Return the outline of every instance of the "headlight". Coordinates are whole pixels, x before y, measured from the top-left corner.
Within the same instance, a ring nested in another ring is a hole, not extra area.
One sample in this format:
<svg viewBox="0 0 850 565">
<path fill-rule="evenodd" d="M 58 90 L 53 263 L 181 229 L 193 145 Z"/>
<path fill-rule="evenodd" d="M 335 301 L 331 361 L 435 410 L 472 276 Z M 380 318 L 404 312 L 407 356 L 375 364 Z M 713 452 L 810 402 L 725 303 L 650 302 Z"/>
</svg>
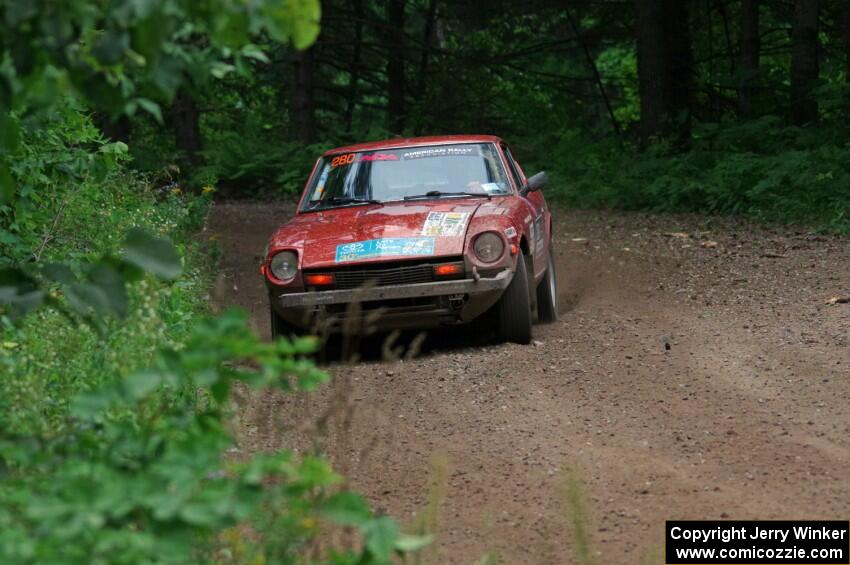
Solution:
<svg viewBox="0 0 850 565">
<path fill-rule="evenodd" d="M 474 250 L 475 254 L 482 262 L 489 263 L 494 262 L 500 258 L 504 251 L 504 243 L 500 236 L 492 232 L 486 232 L 476 237 L 474 244 Z"/>
<path fill-rule="evenodd" d="M 275 278 L 282 281 L 286 281 L 291 279 L 297 274 L 297 255 L 291 251 L 281 251 L 272 257 L 270 264 L 270 269 Z"/>
</svg>

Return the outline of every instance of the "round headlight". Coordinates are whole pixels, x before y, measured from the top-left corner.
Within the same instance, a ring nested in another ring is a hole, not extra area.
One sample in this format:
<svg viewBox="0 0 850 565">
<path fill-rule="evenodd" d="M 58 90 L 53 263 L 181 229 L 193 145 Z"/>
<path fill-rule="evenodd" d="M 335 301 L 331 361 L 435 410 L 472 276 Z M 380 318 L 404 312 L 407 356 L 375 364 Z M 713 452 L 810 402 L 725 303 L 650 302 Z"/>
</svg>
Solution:
<svg viewBox="0 0 850 565">
<path fill-rule="evenodd" d="M 272 257 L 270 264 L 270 269 L 275 278 L 282 281 L 286 281 L 291 279 L 297 274 L 297 255 L 291 251 L 281 251 Z"/>
<path fill-rule="evenodd" d="M 502 256 L 505 247 L 502 238 L 495 233 L 491 232 L 487 232 L 480 235 L 475 239 L 474 246 L 475 255 L 483 262 L 488 263 L 494 262 Z"/>
</svg>

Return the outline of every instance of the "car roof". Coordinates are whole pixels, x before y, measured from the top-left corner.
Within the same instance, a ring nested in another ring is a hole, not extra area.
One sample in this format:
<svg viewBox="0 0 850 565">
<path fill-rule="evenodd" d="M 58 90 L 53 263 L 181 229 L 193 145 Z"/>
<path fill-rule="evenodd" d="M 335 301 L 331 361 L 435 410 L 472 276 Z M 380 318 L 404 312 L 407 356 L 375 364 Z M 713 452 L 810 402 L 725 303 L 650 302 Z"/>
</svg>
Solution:
<svg viewBox="0 0 850 565">
<path fill-rule="evenodd" d="M 465 143 L 498 143 L 502 141 L 500 137 L 488 135 L 448 135 L 444 136 L 437 136 L 402 138 L 396 138 L 357 144 L 336 148 L 329 150 L 324 153 L 325 156 L 335 154 L 371 150 L 412 147 L 430 145 Z"/>
</svg>

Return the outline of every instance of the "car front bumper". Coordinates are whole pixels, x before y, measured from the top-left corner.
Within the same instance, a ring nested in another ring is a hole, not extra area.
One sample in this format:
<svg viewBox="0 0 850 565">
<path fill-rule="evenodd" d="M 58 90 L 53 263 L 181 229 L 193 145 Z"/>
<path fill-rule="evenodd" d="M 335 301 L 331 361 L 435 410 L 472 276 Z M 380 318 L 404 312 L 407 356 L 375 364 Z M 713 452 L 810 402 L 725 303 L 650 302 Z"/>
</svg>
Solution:
<svg viewBox="0 0 850 565">
<path fill-rule="evenodd" d="M 505 289 L 511 281 L 512 271 L 505 269 L 492 278 L 466 279 L 436 282 L 362 288 L 346 290 L 333 290 L 280 294 L 277 299 L 279 306 L 286 308 L 362 302 L 433 296 L 443 296 L 463 294 L 470 295 Z"/>
<path fill-rule="evenodd" d="M 315 326 L 318 320 L 331 318 L 335 327 L 342 321 L 354 317 L 368 317 L 371 325 L 380 329 L 424 328 L 434 326 L 468 322 L 482 314 L 496 302 L 510 283 L 515 273 L 508 267 L 492 276 L 444 281 L 400 285 L 364 287 L 350 290 L 329 290 L 289 293 L 274 293 L 271 297 L 274 309 L 282 316 L 292 323 L 307 329 Z"/>
</svg>

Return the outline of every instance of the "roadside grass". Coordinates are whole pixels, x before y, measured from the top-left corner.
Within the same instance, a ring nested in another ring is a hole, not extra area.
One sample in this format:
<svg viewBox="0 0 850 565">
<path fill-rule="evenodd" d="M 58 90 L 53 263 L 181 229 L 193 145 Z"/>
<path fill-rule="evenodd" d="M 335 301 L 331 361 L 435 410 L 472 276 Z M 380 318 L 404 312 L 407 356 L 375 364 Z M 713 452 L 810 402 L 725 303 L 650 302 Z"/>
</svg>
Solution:
<svg viewBox="0 0 850 565">
<path fill-rule="evenodd" d="M 107 380 L 128 375 L 130 371 L 149 364 L 158 349 L 180 344 L 197 318 L 207 310 L 206 296 L 210 283 L 214 256 L 208 246 L 192 239 L 204 216 L 208 204 L 185 197 L 170 196 L 161 201 L 143 185 L 125 188 L 121 199 L 102 209 L 96 222 L 84 222 L 78 218 L 86 212 L 70 202 L 64 213 L 75 222 L 64 229 L 79 235 L 74 240 L 62 238 L 45 247 L 41 261 L 61 260 L 66 257 L 115 252 L 125 228 L 137 226 L 173 237 L 184 260 L 184 274 L 176 283 L 164 284 L 150 277 L 129 288 L 127 317 L 120 320 L 103 318 L 101 329 L 78 323 L 51 309 L 42 310 L 27 317 L 21 326 L 3 326 L 0 347 L 0 370 L 5 376 L 0 382 L 0 411 L 6 432 L 48 438 L 61 431 L 72 398 L 79 392 L 94 388 Z M 87 242 L 84 248 L 79 247 L 82 240 Z"/>
<path fill-rule="evenodd" d="M 71 270 L 82 274 L 87 263 L 118 253 L 122 240 L 132 227 L 172 238 L 183 260 L 183 277 L 169 285 L 148 277 L 128 289 L 125 319 L 118 320 L 103 316 L 95 327 L 48 308 L 31 314 L 19 325 L 0 315 L 0 418 L 5 433 L 51 438 L 62 431 L 71 398 L 80 391 L 91 389 L 108 379 L 126 376 L 130 370 L 147 365 L 161 347 L 179 344 L 197 317 L 206 309 L 205 300 L 213 258 L 208 248 L 193 239 L 205 219 L 211 195 L 194 196 L 173 185 L 165 189 L 155 187 L 150 179 L 128 168 L 127 145 L 105 139 L 85 109 L 70 99 L 22 130 L 19 152 L 11 168 L 22 188 L 16 206 L 0 206 L 0 268 L 23 265 L 36 271 L 54 262 L 72 265 Z M 90 292 L 77 301 L 97 305 L 105 299 Z M 69 297 L 53 291 L 53 298 L 69 301 Z"/>
<path fill-rule="evenodd" d="M 589 532 L 592 526 L 592 522 L 585 498 L 583 482 L 577 469 L 573 467 L 568 467 L 563 471 L 561 487 L 561 496 L 564 508 L 564 514 L 570 529 L 576 562 L 579 565 L 597 565 Z M 663 564 L 661 549 L 656 546 L 650 546 L 642 552 L 640 561 L 641 565 L 659 565 Z"/>
<path fill-rule="evenodd" d="M 410 532 L 415 535 L 436 539 L 439 535 L 440 527 L 440 509 L 445 499 L 449 472 L 449 460 L 444 454 L 438 454 L 431 461 L 431 475 L 427 503 L 409 528 Z M 412 565 L 420 565 L 438 562 L 437 551 L 437 545 L 432 543 L 416 553 L 406 556 L 405 563 Z"/>
<path fill-rule="evenodd" d="M 563 472 L 563 477 L 561 487 L 561 495 L 564 506 L 564 511 L 572 537 L 575 558 L 578 565 L 596 565 L 592 552 L 592 545 L 589 534 L 590 524 L 590 519 L 585 500 L 583 485 L 577 470 L 568 466 Z"/>
<path fill-rule="evenodd" d="M 663 565 L 664 562 L 662 554 L 662 550 L 657 546 L 652 546 L 645 550 L 641 558 L 641 565 Z"/>
<path fill-rule="evenodd" d="M 498 552 L 491 550 L 474 563 L 477 565 L 497 565 L 502 562 L 502 560 Z"/>
</svg>

